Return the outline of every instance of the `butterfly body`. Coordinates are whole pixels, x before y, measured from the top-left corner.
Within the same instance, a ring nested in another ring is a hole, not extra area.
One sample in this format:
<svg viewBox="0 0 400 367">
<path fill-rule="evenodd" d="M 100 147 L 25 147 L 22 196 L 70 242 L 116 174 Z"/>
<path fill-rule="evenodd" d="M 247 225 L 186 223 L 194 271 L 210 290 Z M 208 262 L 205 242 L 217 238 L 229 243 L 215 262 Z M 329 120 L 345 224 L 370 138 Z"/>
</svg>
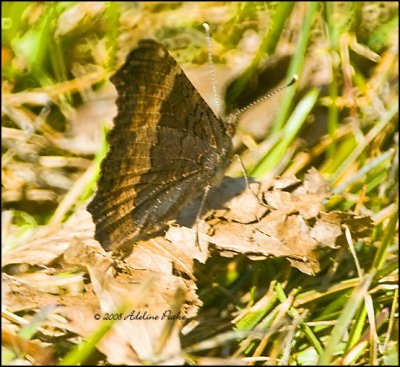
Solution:
<svg viewBox="0 0 400 367">
<path fill-rule="evenodd" d="M 216 116 L 163 45 L 153 40 L 146 39 L 139 42 L 139 46 L 129 54 L 124 65 L 110 79 L 116 87 L 118 94 L 117 102 L 118 113 L 114 119 L 114 127 L 108 137 L 110 149 L 102 163 L 98 189 L 88 208 L 96 225 L 95 237 L 106 250 L 115 250 L 158 231 L 170 220 L 176 218 L 183 207 L 203 193 L 206 186 L 213 186 L 219 183 L 230 160 L 232 149 L 232 126 Z"/>
</svg>

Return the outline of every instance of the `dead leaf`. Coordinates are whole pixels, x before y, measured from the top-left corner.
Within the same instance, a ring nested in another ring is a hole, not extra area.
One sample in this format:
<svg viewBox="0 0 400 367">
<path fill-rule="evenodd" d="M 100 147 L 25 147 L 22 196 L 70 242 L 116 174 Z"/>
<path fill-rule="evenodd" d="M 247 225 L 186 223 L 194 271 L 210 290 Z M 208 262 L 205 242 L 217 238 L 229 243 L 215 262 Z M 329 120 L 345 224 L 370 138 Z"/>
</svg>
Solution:
<svg viewBox="0 0 400 367">
<path fill-rule="evenodd" d="M 127 314 L 155 316 L 157 320 L 128 318 L 115 323 L 112 329 L 98 344 L 98 349 L 107 356 L 109 362 L 115 364 L 138 364 L 142 360 L 162 361 L 164 363 L 183 363 L 179 337 L 179 332 L 184 320 L 195 315 L 200 304 L 196 292 L 193 271 L 193 258 L 186 252 L 174 246 L 164 238 L 160 237 L 138 243 L 129 257 L 119 264 L 112 258 L 111 253 L 106 253 L 94 238 L 94 226 L 90 214 L 84 210 L 80 210 L 56 232 L 49 235 L 44 233 L 42 237 L 36 238 L 32 242 L 8 252 L 5 265 L 22 263 L 31 264 L 40 263 L 49 267 L 55 266 L 52 274 L 46 268 L 46 276 L 57 276 L 57 269 L 69 268 L 87 272 L 91 282 L 85 293 L 75 296 L 70 294 L 61 296 L 47 293 L 39 289 L 35 283 L 30 284 L 15 277 L 6 276 L 4 286 L 6 305 L 13 310 L 40 308 L 47 304 L 54 304 L 58 306 L 56 312 L 65 318 L 65 323 L 56 325 L 84 337 L 89 337 L 100 326 L 99 321 L 93 317 L 97 314 L 102 317 L 114 314 L 125 304 Z M 180 290 L 184 293 L 183 304 L 177 304 L 176 295 Z M 162 334 L 167 343 L 160 344 Z M 25 281 L 33 281 L 33 277 L 25 277 Z M 164 330 L 169 330 L 166 338 Z M 174 315 L 180 320 L 173 320 Z"/>
<path fill-rule="evenodd" d="M 251 190 L 246 187 L 244 179 L 226 178 L 220 187 L 210 191 L 207 200 L 210 209 L 202 216 L 201 222 L 206 221 L 210 225 L 207 233 L 199 233 L 203 249 L 207 245 L 224 256 L 233 256 L 241 253 L 252 259 L 260 260 L 269 257 L 285 257 L 292 265 L 308 275 L 315 275 L 320 269 L 318 258 L 319 250 L 325 247 L 335 248 L 341 245 L 342 230 L 341 225 L 351 223 L 355 238 L 368 232 L 372 224 L 371 220 L 361 217 L 356 220 L 354 215 L 346 213 L 324 213 L 323 200 L 330 195 L 329 186 L 315 169 L 310 169 L 302 182 L 293 176 L 272 180 L 251 183 Z M 196 236 L 196 227 L 192 225 L 192 229 L 181 227 L 170 227 L 166 235 L 167 239 L 180 248 L 192 246 Z M 182 214 L 189 217 L 196 213 L 196 202 Z M 203 250 L 202 263 L 206 260 L 208 251 Z M 258 198 L 253 195 L 257 192 Z"/>
<path fill-rule="evenodd" d="M 17 355 L 28 355 L 34 360 L 36 364 L 47 365 L 55 365 L 56 361 L 53 357 L 55 351 L 53 347 L 49 346 L 45 346 L 41 344 L 38 340 L 27 340 L 16 334 L 11 330 L 6 327 L 2 327 L 2 346 L 10 348 L 16 351 Z"/>
</svg>

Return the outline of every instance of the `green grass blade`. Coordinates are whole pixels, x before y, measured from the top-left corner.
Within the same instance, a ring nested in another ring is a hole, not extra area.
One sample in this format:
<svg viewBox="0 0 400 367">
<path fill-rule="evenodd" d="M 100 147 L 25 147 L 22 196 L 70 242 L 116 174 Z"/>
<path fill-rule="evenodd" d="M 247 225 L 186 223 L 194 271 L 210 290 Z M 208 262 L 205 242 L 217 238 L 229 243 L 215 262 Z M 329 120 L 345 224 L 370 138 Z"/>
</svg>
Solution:
<svg viewBox="0 0 400 367">
<path fill-rule="evenodd" d="M 319 90 L 313 89 L 306 94 L 306 95 L 300 102 L 289 119 L 282 135 L 282 140 L 258 163 L 254 169 L 250 171 L 250 175 L 256 177 L 260 177 L 264 175 L 279 162 L 279 161 L 293 142 L 299 131 L 303 125 L 317 101 L 319 94 Z"/>
<path fill-rule="evenodd" d="M 103 337 L 111 328 L 116 321 L 114 320 L 106 320 L 108 321 L 103 321 L 99 327 L 83 344 L 79 345 L 68 354 L 61 360 L 59 364 L 64 366 L 69 365 L 81 365 L 92 354 L 95 349 L 97 344 Z"/>
<path fill-rule="evenodd" d="M 384 115 L 378 123 L 370 130 L 361 144 L 357 145 L 353 151 L 347 158 L 336 171 L 333 175 L 332 180 L 334 181 L 355 161 L 364 150 L 364 149 L 368 147 L 373 140 L 391 121 L 398 112 L 398 105 L 393 105 Z"/>
<path fill-rule="evenodd" d="M 361 303 L 364 299 L 364 296 L 368 290 L 373 278 L 374 274 L 372 273 L 366 275 L 361 283 L 358 287 L 354 289 L 348 301 L 342 311 L 331 333 L 328 341 L 323 353 L 318 361 L 318 365 L 329 365 L 333 358 L 339 344 L 342 340 L 344 334 L 346 330 L 352 321 L 355 314 Z"/>
<path fill-rule="evenodd" d="M 302 70 L 307 47 L 310 37 L 310 33 L 312 29 L 313 22 L 319 6 L 319 3 L 315 2 L 310 2 L 308 5 L 308 10 L 305 17 L 302 30 L 297 45 L 296 52 L 289 67 L 288 74 L 289 81 L 295 74 L 300 75 Z M 283 126 L 288 114 L 296 92 L 296 88 L 287 88 L 273 127 L 273 132 L 279 131 Z"/>
</svg>

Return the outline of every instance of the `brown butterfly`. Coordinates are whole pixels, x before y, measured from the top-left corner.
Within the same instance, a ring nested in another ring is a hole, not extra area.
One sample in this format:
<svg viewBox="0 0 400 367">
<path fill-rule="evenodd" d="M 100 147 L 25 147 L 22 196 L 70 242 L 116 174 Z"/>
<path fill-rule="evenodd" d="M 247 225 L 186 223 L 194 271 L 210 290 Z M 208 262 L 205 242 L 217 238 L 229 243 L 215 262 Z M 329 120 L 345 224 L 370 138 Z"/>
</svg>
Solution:
<svg viewBox="0 0 400 367">
<path fill-rule="evenodd" d="M 101 173 L 96 194 L 88 207 L 96 226 L 95 237 L 106 250 L 116 250 L 159 231 L 167 221 L 177 217 L 181 209 L 203 192 L 207 186 L 213 186 L 219 183 L 230 160 L 232 148 L 233 123 L 218 118 L 200 95 L 179 66 L 163 45 L 154 40 L 147 39 L 139 41 L 139 46 L 129 54 L 124 65 L 110 78 L 118 93 L 117 103 L 118 113 L 114 119 L 114 127 L 108 137 L 109 151 L 101 166 Z"/>
</svg>

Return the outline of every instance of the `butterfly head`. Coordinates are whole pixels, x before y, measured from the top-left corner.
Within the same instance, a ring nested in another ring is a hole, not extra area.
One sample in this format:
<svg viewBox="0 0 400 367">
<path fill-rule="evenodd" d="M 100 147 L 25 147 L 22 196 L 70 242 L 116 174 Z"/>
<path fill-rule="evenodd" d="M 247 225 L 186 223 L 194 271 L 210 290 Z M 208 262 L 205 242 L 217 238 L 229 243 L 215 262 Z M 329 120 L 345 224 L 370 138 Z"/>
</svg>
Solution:
<svg viewBox="0 0 400 367">
<path fill-rule="evenodd" d="M 233 136 L 235 133 L 237 122 L 240 114 L 240 110 L 239 109 L 235 109 L 235 110 L 223 119 L 223 120 L 225 127 L 226 132 L 228 136 L 233 137 Z"/>
</svg>

